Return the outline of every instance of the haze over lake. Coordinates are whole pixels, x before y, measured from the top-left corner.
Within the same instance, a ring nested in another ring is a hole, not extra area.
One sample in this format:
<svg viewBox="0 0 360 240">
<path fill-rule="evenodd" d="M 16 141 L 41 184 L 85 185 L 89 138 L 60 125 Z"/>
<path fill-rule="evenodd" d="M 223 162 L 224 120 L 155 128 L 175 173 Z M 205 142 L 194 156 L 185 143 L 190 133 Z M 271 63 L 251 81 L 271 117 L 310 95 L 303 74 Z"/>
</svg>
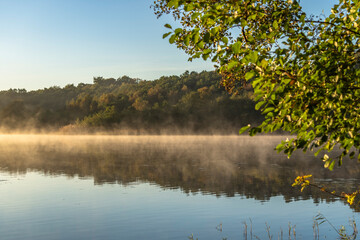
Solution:
<svg viewBox="0 0 360 240">
<path fill-rule="evenodd" d="M 297 239 L 313 239 L 313 219 L 320 211 L 337 227 L 348 222 L 349 218 L 358 219 L 357 209 L 352 209 L 340 200 L 314 189 L 307 189 L 303 192 L 290 186 L 296 176 L 312 173 L 317 184 L 326 185 L 330 179 L 335 190 L 349 192 L 354 190 L 359 182 L 359 167 L 348 160 L 341 168 L 331 172 L 323 168 L 323 163 L 309 154 L 298 153 L 289 159 L 273 150 L 277 143 L 287 137 L 281 136 L 244 137 L 240 136 L 101 136 L 21 135 L 1 135 L 0 140 L 0 239 L 185 239 L 192 234 L 198 239 L 243 239 L 246 220 L 249 233 L 251 221 L 253 234 L 267 240 L 266 223 L 270 226 L 275 239 L 281 231 L 287 232 L 289 224 L 296 229 Z M 336 235 L 329 225 L 323 223 L 320 227 L 320 235 L 332 240 Z"/>
</svg>

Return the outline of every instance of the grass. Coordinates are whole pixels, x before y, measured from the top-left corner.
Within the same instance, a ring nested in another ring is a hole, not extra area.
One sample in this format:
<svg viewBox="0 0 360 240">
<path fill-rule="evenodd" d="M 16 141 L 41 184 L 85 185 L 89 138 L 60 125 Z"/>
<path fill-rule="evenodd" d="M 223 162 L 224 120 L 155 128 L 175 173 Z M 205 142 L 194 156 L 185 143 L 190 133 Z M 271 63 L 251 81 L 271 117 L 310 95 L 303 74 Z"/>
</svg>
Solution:
<svg viewBox="0 0 360 240">
<path fill-rule="evenodd" d="M 243 223 L 243 239 L 246 240 L 296 240 L 297 238 L 296 225 L 291 225 L 291 223 L 288 224 L 287 232 L 284 232 L 281 228 L 275 237 L 271 232 L 270 224 L 265 223 L 266 239 L 262 239 L 253 233 L 253 224 L 251 218 L 248 224 L 245 220 Z M 352 233 L 348 233 L 344 225 L 339 227 L 341 228 L 337 228 L 322 214 L 320 213 L 314 217 L 313 227 L 313 240 L 320 240 L 320 225 L 325 224 L 329 224 L 334 231 L 335 231 L 337 235 L 337 239 L 344 240 L 353 240 L 357 239 L 358 232 L 355 220 L 351 219 L 349 224 L 352 230 Z M 216 228 L 217 230 L 221 232 L 223 231 L 223 226 L 221 222 Z M 197 237 L 196 239 L 192 233 L 188 238 L 190 240 L 199 240 Z M 223 238 L 220 240 L 227 240 L 227 238 Z"/>
</svg>

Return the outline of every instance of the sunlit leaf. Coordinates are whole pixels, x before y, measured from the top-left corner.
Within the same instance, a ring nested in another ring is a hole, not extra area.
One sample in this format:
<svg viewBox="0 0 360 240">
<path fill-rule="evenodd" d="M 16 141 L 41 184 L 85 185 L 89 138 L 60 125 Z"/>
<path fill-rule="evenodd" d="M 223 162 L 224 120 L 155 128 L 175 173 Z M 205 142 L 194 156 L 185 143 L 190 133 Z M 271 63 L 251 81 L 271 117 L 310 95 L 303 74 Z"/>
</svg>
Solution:
<svg viewBox="0 0 360 240">
<path fill-rule="evenodd" d="M 248 130 L 251 126 L 250 125 L 250 124 L 246 126 L 241 128 L 239 131 L 239 134 L 241 134 Z"/>
</svg>

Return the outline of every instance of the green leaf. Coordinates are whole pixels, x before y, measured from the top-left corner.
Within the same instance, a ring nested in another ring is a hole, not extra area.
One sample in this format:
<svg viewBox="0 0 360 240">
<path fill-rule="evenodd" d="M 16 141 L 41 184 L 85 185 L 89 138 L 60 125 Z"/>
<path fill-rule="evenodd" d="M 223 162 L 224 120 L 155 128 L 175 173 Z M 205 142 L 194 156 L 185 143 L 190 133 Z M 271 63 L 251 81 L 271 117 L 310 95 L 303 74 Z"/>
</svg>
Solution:
<svg viewBox="0 0 360 240">
<path fill-rule="evenodd" d="M 250 62 L 255 63 L 257 62 L 258 58 L 258 52 L 256 51 L 252 51 L 251 53 L 247 55 L 248 58 Z"/>
<path fill-rule="evenodd" d="M 190 40 L 190 35 L 187 35 L 184 40 L 184 42 L 185 46 L 189 46 Z"/>
<path fill-rule="evenodd" d="M 192 4 L 187 4 L 189 5 L 185 5 L 184 10 L 188 12 L 189 11 L 193 10 L 194 9 L 194 5 Z"/>
<path fill-rule="evenodd" d="M 228 38 L 227 37 L 223 37 L 222 40 L 222 41 L 226 46 L 228 43 Z"/>
<path fill-rule="evenodd" d="M 211 49 L 205 49 L 203 52 L 202 58 L 204 59 L 202 60 L 207 60 L 210 55 L 211 51 Z"/>
<path fill-rule="evenodd" d="M 165 24 L 164 27 L 171 29 L 172 29 L 172 26 L 169 24 Z"/>
<path fill-rule="evenodd" d="M 242 27 L 246 27 L 248 23 L 246 23 L 248 22 L 244 19 L 239 20 L 241 21 L 241 25 Z"/>
<path fill-rule="evenodd" d="M 171 34 L 171 37 L 169 39 L 169 43 L 172 44 L 175 42 L 176 36 L 174 33 L 172 36 Z"/>
<path fill-rule="evenodd" d="M 232 45 L 232 49 L 235 55 L 236 54 L 240 53 L 240 50 L 242 46 L 242 43 L 238 41 L 239 42 L 237 42 Z"/>
<path fill-rule="evenodd" d="M 203 54 L 209 54 L 213 51 L 210 49 L 205 49 L 203 52 Z"/>
<path fill-rule="evenodd" d="M 183 31 L 182 28 L 176 28 L 174 32 L 177 36 L 178 35 Z"/>
<path fill-rule="evenodd" d="M 278 28 L 278 24 L 277 20 L 274 20 L 273 25 L 274 29 L 277 30 Z"/>
<path fill-rule="evenodd" d="M 281 142 L 283 143 L 278 144 L 275 149 L 278 153 L 282 151 L 284 148 L 285 142 Z"/>
<path fill-rule="evenodd" d="M 212 35 L 217 35 L 220 29 L 218 26 L 213 28 L 210 30 L 210 31 Z"/>
<path fill-rule="evenodd" d="M 204 36 L 204 40 L 207 44 L 209 42 L 210 38 L 210 33 L 208 32 L 206 32 Z"/>
<path fill-rule="evenodd" d="M 255 136 L 257 133 L 261 132 L 261 128 L 257 127 L 253 128 L 251 128 L 249 132 L 250 137 L 251 136 Z"/>
<path fill-rule="evenodd" d="M 205 43 L 202 41 L 200 41 L 197 45 L 200 49 L 204 49 Z M 207 50 L 209 50 L 208 48 Z"/>
<path fill-rule="evenodd" d="M 335 165 L 335 161 L 333 161 L 335 160 L 331 161 L 330 165 L 328 167 L 329 170 L 332 171 L 333 171 L 334 165 Z"/>
<path fill-rule="evenodd" d="M 255 72 L 251 71 L 249 73 L 248 71 L 245 75 L 246 82 L 247 81 L 251 79 L 256 75 Z"/>
<path fill-rule="evenodd" d="M 305 22 L 306 14 L 304 14 L 306 13 L 302 14 L 300 18 L 300 22 Z"/>
<path fill-rule="evenodd" d="M 205 62 L 209 57 L 209 54 L 203 54 L 202 57 Z"/>
<path fill-rule="evenodd" d="M 274 113 L 273 112 L 269 112 L 266 116 L 266 118 L 270 118 L 274 117 Z"/>
<path fill-rule="evenodd" d="M 173 32 L 169 32 L 164 34 L 163 34 L 162 38 L 164 39 L 165 38 L 171 34 Z"/>
<path fill-rule="evenodd" d="M 266 103 L 265 101 L 261 101 L 259 102 L 255 105 L 255 109 L 257 110 L 261 109 L 259 108 Z"/>
<path fill-rule="evenodd" d="M 265 114 L 269 112 L 274 111 L 275 108 L 273 107 L 269 107 L 267 108 L 261 113 Z"/>
<path fill-rule="evenodd" d="M 248 19 L 251 20 L 256 20 L 257 16 L 257 14 L 253 14 L 249 16 Z"/>
<path fill-rule="evenodd" d="M 231 60 L 227 66 L 227 70 L 231 70 L 232 69 L 239 64 L 237 61 L 233 60 L 232 61 Z"/>
<path fill-rule="evenodd" d="M 179 4 L 179 0 L 171 0 L 171 1 L 167 3 L 167 6 L 170 8 L 175 7 L 173 8 L 178 8 Z"/>
<path fill-rule="evenodd" d="M 198 31 L 195 31 L 193 34 L 193 41 L 194 43 L 198 43 L 198 42 L 200 38 L 200 36 Z"/>
<path fill-rule="evenodd" d="M 318 154 L 324 149 L 322 149 L 321 148 L 315 152 L 314 155 L 315 157 L 319 155 Z"/>
<path fill-rule="evenodd" d="M 200 16 L 201 14 L 202 13 L 196 12 L 191 15 L 191 20 L 193 20 Z"/>
<path fill-rule="evenodd" d="M 262 68 L 266 68 L 268 64 L 268 63 L 269 62 L 264 59 L 262 59 L 260 65 Z"/>
<path fill-rule="evenodd" d="M 248 130 L 251 126 L 249 123 L 247 126 L 243 127 L 239 130 L 239 134 L 241 134 Z"/>
</svg>

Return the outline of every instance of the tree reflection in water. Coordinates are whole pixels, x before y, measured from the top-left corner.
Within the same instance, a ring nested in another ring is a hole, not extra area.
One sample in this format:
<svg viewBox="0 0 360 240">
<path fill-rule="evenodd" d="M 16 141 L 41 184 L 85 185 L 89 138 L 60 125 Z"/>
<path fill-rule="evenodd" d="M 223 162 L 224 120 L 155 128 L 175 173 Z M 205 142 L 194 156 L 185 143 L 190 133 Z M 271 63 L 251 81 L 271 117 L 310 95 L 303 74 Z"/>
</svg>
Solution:
<svg viewBox="0 0 360 240">
<path fill-rule="evenodd" d="M 356 189 L 360 173 L 358 165 L 355 160 L 346 159 L 342 167 L 331 172 L 323 168 L 323 163 L 311 154 L 297 153 L 290 159 L 272 150 L 285 136 L 261 136 L 255 137 L 231 136 L 67 136 L 45 135 L 2 135 L 0 143 L 0 169 L 12 173 L 25 173 L 29 171 L 37 171 L 52 175 L 65 174 L 72 177 L 77 176 L 85 178 L 93 178 L 95 184 L 100 185 L 106 183 L 126 185 L 135 182 L 149 182 L 165 188 L 179 188 L 186 193 L 192 193 L 197 192 L 231 197 L 237 194 L 249 198 L 266 201 L 273 196 L 283 196 L 287 202 L 296 200 L 312 198 L 314 202 L 327 201 L 336 201 L 333 197 L 314 189 L 307 188 L 302 194 L 298 189 L 292 189 L 291 185 L 297 175 L 313 174 L 316 183 L 327 186 L 330 182 L 333 190 L 350 192 Z"/>
</svg>

